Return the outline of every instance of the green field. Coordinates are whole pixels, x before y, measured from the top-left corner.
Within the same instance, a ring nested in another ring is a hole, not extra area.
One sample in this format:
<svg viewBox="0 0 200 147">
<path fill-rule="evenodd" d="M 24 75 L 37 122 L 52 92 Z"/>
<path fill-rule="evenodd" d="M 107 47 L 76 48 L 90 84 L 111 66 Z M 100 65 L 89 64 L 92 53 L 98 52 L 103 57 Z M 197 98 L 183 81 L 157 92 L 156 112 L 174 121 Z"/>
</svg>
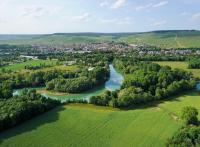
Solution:
<svg viewBox="0 0 200 147">
<path fill-rule="evenodd" d="M 71 105 L 61 106 L 53 110 L 35 118 L 21 125 L 0 134 L 0 146 L 4 147 L 8 146 L 10 147 L 45 146 L 51 147 L 58 146 L 86 146 L 84 147 L 93 146 L 137 146 L 142 147 L 147 146 L 160 147 L 165 145 L 167 138 L 171 137 L 176 130 L 181 126 L 181 122 L 179 119 L 181 109 L 185 106 L 194 106 L 200 110 L 200 97 L 198 92 L 193 91 L 178 97 L 172 100 L 160 102 L 160 103 L 138 108 L 139 109 L 125 111 L 121 110 L 89 105 Z"/>
<path fill-rule="evenodd" d="M 57 60 L 30 60 L 22 63 L 18 63 L 2 67 L 0 67 L 0 69 L 4 68 L 6 70 L 16 71 L 21 70 L 26 68 L 24 67 L 28 65 L 31 66 L 38 66 L 42 64 L 49 65 L 51 66 L 56 65 Z"/>
<path fill-rule="evenodd" d="M 144 43 L 152 45 L 155 45 L 162 48 L 200 48 L 200 31 L 187 31 L 182 30 L 178 31 L 159 31 L 155 32 L 137 33 L 112 33 L 108 34 L 90 33 L 86 33 L 64 34 L 60 34 L 42 35 L 37 37 L 33 37 L 31 40 L 28 35 L 29 39 L 20 39 L 19 35 L 19 39 L 13 40 L 11 36 L 11 40 L 0 40 L 0 44 L 39 44 L 56 45 L 61 44 L 61 45 L 65 44 L 84 43 L 90 43 L 109 42 L 113 41 L 116 42 L 137 43 L 139 44 Z"/>
<path fill-rule="evenodd" d="M 183 69 L 193 73 L 194 77 L 196 77 L 200 78 L 200 69 L 188 69 L 188 63 L 187 62 L 183 62 L 171 61 L 161 61 L 157 62 L 154 63 L 157 63 L 162 66 L 169 66 L 173 68 L 173 69 L 176 68 Z"/>
<path fill-rule="evenodd" d="M 92 108 L 76 106 L 67 106 L 63 107 L 60 107 L 56 109 L 25 123 L 25 124 L 3 133 L 0 135 L 1 147 L 11 146 L 16 147 L 39 146 L 43 147 L 44 146 L 52 147 L 59 146 L 86 146 L 84 147 L 93 146 L 131 146 L 135 145 L 140 146 L 164 146 L 164 143 L 168 137 L 170 137 L 173 133 L 178 127 L 178 123 L 171 118 L 168 114 L 163 111 L 159 111 L 154 108 L 148 109 L 144 109 L 132 111 L 113 111 L 101 109 Z"/>
</svg>

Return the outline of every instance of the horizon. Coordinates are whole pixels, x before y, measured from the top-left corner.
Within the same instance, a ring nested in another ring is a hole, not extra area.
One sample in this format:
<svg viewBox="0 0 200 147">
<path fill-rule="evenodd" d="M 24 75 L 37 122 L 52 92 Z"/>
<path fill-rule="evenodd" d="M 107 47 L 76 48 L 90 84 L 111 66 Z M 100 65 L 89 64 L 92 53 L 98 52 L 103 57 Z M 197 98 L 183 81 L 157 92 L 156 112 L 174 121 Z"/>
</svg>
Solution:
<svg viewBox="0 0 200 147">
<path fill-rule="evenodd" d="M 165 32 L 180 31 L 189 31 L 187 32 L 192 31 L 200 32 L 200 30 L 196 30 L 190 29 L 192 30 L 182 29 L 184 30 L 180 29 L 182 30 L 153 30 L 141 32 L 57 32 L 46 34 L 39 33 L 31 34 L 32 33 L 20 34 L 21 33 L 17 34 L 1 34 L 0 32 L 0 35 L 55 35 L 70 34 L 133 34 L 146 33 L 161 32 Z"/>
<path fill-rule="evenodd" d="M 129 0 L 96 0 L 98 1 L 88 0 L 64 1 L 60 0 L 56 1 L 50 0 L 46 1 L 32 0 L 28 1 L 22 0 L 17 2 L 14 0 L 5 0 L 0 2 L 0 27 L 1 28 L 0 34 L 52 34 L 61 32 L 76 33 L 94 32 L 115 33 L 125 32 L 127 33 L 150 32 L 153 30 L 200 30 L 200 12 L 199 8 L 200 0 L 160 0 L 147 0 L 141 1 L 137 0 L 133 1 Z"/>
</svg>

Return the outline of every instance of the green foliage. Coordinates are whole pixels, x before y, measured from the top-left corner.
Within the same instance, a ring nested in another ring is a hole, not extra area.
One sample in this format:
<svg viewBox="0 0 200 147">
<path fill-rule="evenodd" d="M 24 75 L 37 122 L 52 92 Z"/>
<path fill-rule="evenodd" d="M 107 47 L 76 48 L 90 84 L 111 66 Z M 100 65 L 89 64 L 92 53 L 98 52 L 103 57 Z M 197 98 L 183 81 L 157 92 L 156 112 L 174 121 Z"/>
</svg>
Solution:
<svg viewBox="0 0 200 147">
<path fill-rule="evenodd" d="M 200 59 L 194 58 L 190 60 L 188 66 L 189 69 L 200 69 Z"/>
<path fill-rule="evenodd" d="M 46 89 L 49 90 L 54 90 L 60 92 L 74 93 L 78 93 L 89 90 L 104 83 L 108 78 L 109 76 L 109 70 L 107 68 L 96 66 L 92 71 L 84 70 L 81 72 L 77 78 L 56 78 L 46 83 Z"/>
<path fill-rule="evenodd" d="M 189 124 L 196 125 L 198 124 L 198 117 L 197 119 L 198 114 L 198 110 L 196 108 L 189 106 L 185 107 L 184 107 L 182 111 L 182 116 L 181 117 L 184 121 L 186 125 L 191 125 Z"/>
<path fill-rule="evenodd" d="M 59 104 L 59 101 L 51 100 L 52 99 L 47 99 L 38 94 L 37 94 L 35 90 L 31 90 L 29 91 L 23 91 L 22 95 L 13 97 L 6 100 L 0 100 L 0 131 L 10 128 L 35 116 L 49 110 L 53 108 Z"/>
<path fill-rule="evenodd" d="M 200 127 L 195 127 L 197 126 L 189 127 L 190 126 L 182 128 L 177 132 L 175 133 L 173 137 L 168 140 L 167 145 L 169 147 L 195 147 L 200 146 Z"/>
</svg>

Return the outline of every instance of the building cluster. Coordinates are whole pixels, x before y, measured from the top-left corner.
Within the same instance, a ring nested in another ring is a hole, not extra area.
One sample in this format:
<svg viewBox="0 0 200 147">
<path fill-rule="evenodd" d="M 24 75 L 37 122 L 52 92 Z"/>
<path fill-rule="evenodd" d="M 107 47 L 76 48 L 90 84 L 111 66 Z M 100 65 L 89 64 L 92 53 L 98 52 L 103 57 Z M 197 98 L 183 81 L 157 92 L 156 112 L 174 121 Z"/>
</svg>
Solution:
<svg viewBox="0 0 200 147">
<path fill-rule="evenodd" d="M 33 48 L 38 51 L 42 53 L 52 53 L 59 52 L 80 53 L 89 52 L 97 50 L 106 51 L 112 51 L 110 50 L 121 51 L 132 50 L 137 48 L 137 45 L 132 45 L 121 43 L 85 43 L 83 44 L 77 44 L 59 45 L 32 45 Z"/>
<path fill-rule="evenodd" d="M 140 50 L 138 51 L 139 55 L 189 55 L 193 54 L 200 55 L 200 50 L 183 49 L 168 49 L 154 50 L 142 49 L 144 50 Z"/>
</svg>

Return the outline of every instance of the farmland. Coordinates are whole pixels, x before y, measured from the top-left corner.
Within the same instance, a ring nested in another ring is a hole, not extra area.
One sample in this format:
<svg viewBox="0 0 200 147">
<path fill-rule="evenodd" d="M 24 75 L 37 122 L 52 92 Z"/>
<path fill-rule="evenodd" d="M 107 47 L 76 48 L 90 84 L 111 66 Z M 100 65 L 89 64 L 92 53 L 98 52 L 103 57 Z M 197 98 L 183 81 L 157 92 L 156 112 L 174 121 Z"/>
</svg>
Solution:
<svg viewBox="0 0 200 147">
<path fill-rule="evenodd" d="M 35 118 L 13 129 L 7 131 L 0 135 L 0 146 L 21 146 L 19 147 L 35 145 L 36 146 L 86 146 L 124 146 L 122 145 L 131 146 L 164 146 L 167 138 L 171 137 L 174 132 L 181 126 L 181 122 L 177 118 L 179 117 L 182 107 L 189 105 L 200 109 L 200 103 L 199 94 L 194 91 L 184 94 L 171 101 L 164 101 L 154 105 L 149 105 L 133 110 L 126 111 L 90 105 L 75 104 L 62 106 Z"/>
<path fill-rule="evenodd" d="M 6 40 L 6 36 L 1 36 L 2 40 L 0 40 L 0 44 L 33 44 L 52 45 L 56 45 L 60 44 L 61 45 L 78 43 L 76 44 L 86 43 L 90 43 L 109 42 L 113 41 L 116 42 L 123 42 L 128 43 L 145 44 L 154 45 L 158 47 L 165 48 L 199 48 L 200 46 L 200 42 L 198 41 L 200 38 L 200 32 L 198 31 L 193 31 L 182 30 L 178 31 L 157 31 L 153 32 L 135 33 L 107 33 L 109 34 L 101 33 L 89 33 L 63 34 L 57 34 L 43 35 L 29 39 L 23 39 L 20 35 L 18 40 L 16 35 L 15 38 L 17 39 L 13 39 L 11 38 Z"/>
<path fill-rule="evenodd" d="M 6 66 L 0 68 L 0 69 L 3 68 L 6 70 L 16 71 L 20 70 L 25 69 L 25 66 L 38 66 L 42 64 L 48 65 L 51 66 L 56 65 L 56 62 L 58 61 L 54 60 L 30 60 L 25 62 L 14 64 L 16 63 Z"/>
<path fill-rule="evenodd" d="M 139 146 L 145 146 L 149 145 L 156 146 L 163 146 L 166 139 L 172 135 L 175 130 L 179 127 L 177 122 L 172 119 L 169 115 L 161 110 L 160 112 L 155 108 L 137 110 L 133 111 L 129 111 L 107 110 L 102 108 L 98 110 L 96 107 L 78 106 L 64 106 L 56 109 L 27 122 L 18 127 L 8 131 L 1 134 L 0 138 L 1 142 L 1 146 L 29 146 L 34 144 L 34 146 L 93 146 L 122 146 L 126 143 L 126 146 L 132 146 L 136 144 Z"/>
<path fill-rule="evenodd" d="M 187 70 L 187 71 L 192 72 L 192 74 L 195 76 L 193 77 L 198 77 L 199 79 L 200 75 L 200 69 L 188 69 L 188 63 L 186 62 L 178 62 L 174 61 L 176 62 L 172 61 L 164 61 L 166 62 L 160 61 L 162 62 L 154 62 L 160 64 L 162 66 L 169 66 L 173 68 L 173 69 L 176 68 Z"/>
</svg>

